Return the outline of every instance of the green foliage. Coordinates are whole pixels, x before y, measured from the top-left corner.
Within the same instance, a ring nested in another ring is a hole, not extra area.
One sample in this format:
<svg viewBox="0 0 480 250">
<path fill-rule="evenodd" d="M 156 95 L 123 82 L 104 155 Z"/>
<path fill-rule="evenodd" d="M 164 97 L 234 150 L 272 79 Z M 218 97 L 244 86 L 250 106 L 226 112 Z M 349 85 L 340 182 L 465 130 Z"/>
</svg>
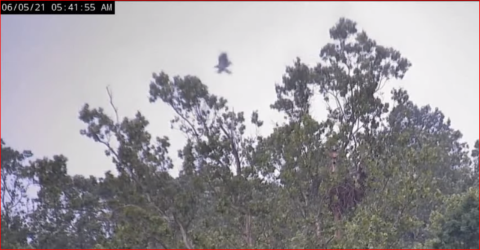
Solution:
<svg viewBox="0 0 480 250">
<path fill-rule="evenodd" d="M 426 245 L 435 249 L 479 249 L 479 192 L 478 187 L 471 189 L 465 193 L 453 195 L 445 198 L 445 203 L 440 210 L 432 213 L 431 224 L 430 230 L 432 235 L 432 239 Z"/>
<path fill-rule="evenodd" d="M 247 135 L 247 129 L 261 127 L 263 123 L 258 112 L 253 112 L 249 118 L 242 112 L 235 112 L 225 99 L 210 93 L 207 86 L 195 76 L 170 76 L 163 72 L 153 74 L 149 94 L 150 103 L 163 102 L 176 113 L 170 123 L 187 137 L 187 144 L 177 153 L 182 162 L 178 178 L 167 172 L 173 168 L 168 137 L 153 137 L 147 130 L 149 122 L 139 111 L 133 118 L 120 118 L 108 89 L 114 116 L 108 116 L 102 107 L 92 108 L 86 103 L 79 113 L 79 118 L 85 125 L 80 134 L 102 145 L 116 167 L 116 173 L 108 172 L 101 178 L 69 175 L 67 171 L 68 159 L 62 155 L 25 162 L 33 154 L 27 151 L 19 152 L 2 144 L 2 248 L 85 248 L 92 249 L 127 248 L 377 248 L 459 247 L 478 248 L 478 140 L 469 158 L 466 144 L 460 142 L 462 135 L 451 127 L 440 110 L 415 105 L 404 89 L 394 87 L 389 104 L 378 94 L 390 79 L 402 79 L 412 64 L 395 49 L 377 44 L 351 20 L 343 18 L 330 31 L 331 41 L 320 50 L 320 62 L 313 66 L 306 65 L 298 58 L 288 67 L 281 83 L 275 85 L 277 99 L 270 107 L 285 115 L 286 121 L 276 126 L 271 134 L 264 137 Z M 313 95 L 323 96 L 328 118 L 319 122 L 310 114 Z M 27 185 L 36 186 L 37 196 L 31 200 L 27 194 Z"/>
<path fill-rule="evenodd" d="M 472 177 L 474 182 L 474 184 L 473 185 L 477 187 L 479 186 L 479 158 L 478 160 L 479 154 L 479 141 L 477 140 L 474 145 L 474 149 L 472 151 L 471 156 L 473 157 L 474 161 L 473 169 L 474 169 Z"/>
</svg>

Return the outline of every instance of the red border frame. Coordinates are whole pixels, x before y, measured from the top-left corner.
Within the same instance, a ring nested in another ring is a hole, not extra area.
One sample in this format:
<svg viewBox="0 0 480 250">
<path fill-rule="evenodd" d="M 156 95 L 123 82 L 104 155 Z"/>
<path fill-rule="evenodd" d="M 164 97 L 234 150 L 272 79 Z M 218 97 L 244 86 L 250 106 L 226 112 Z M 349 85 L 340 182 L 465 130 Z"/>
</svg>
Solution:
<svg viewBox="0 0 480 250">
<path fill-rule="evenodd" d="M 367 2 L 363 0 L 335 0 L 331 1 L 325 0 L 320 0 L 316 1 L 312 0 L 260 0 L 262 1 L 256 0 L 232 0 L 228 1 L 222 0 L 179 0 L 175 1 L 163 0 L 113 0 L 116 2 Z M 376 2 L 458 2 L 479 2 L 480 0 L 424 0 L 420 1 L 416 0 L 411 0 L 391 1 L 373 0 Z M 60 1 L 58 0 L 8 0 L 11 1 L 27 1 L 31 2 L 36 1 Z M 101 0 L 61 0 L 64 1 L 103 1 Z"/>
<path fill-rule="evenodd" d="M 219 0 L 189 0 L 192 1 L 221 1 Z M 262 0 L 265 1 L 289 1 L 287 0 Z M 135 0 L 115 0 L 118 1 L 125 1 L 136 2 Z M 11 0 L 14 1 L 37 1 L 35 0 Z M 160 0 L 136 0 L 139 1 L 162 1 Z M 447 0 L 423 0 L 426 1 L 449 1 Z M 479 2 L 479 0 L 467 0 L 465 1 L 472 2 Z M 0 42 L 1 40 L 1 17 L 0 19 Z M 77 0 L 80 1 L 100 1 L 98 0 Z M 0 137 L 1 135 L 1 115 L 0 117 Z M 0 57 L 1 55 L 1 41 L 0 43 Z M 232 0 L 235 1 L 248 1 L 246 0 Z M 45 1 L 57 1 L 55 0 L 42 0 Z M 0 116 L 1 114 L 1 102 L 0 104 Z M 416 1 L 414 0 L 403 0 L 406 1 Z M 0 78 L 1 76 L 1 66 L 0 68 Z M 1 95 L 1 85 L 0 87 L 0 97 Z M 360 0 L 350 0 L 353 1 L 362 1 Z M 339 1 L 344 1 L 342 0 L 336 0 Z M 0 61 L 0 66 L 1 64 L 1 59 Z M 480 74 L 480 70 L 479 68 L 479 72 Z M 479 222 L 479 226 L 480 228 L 480 224 Z M 187 2 L 185 1 L 184 1 L 182 2 Z M 480 107 L 480 102 L 479 105 Z M 0 156 L 1 158 L 1 153 Z"/>
</svg>

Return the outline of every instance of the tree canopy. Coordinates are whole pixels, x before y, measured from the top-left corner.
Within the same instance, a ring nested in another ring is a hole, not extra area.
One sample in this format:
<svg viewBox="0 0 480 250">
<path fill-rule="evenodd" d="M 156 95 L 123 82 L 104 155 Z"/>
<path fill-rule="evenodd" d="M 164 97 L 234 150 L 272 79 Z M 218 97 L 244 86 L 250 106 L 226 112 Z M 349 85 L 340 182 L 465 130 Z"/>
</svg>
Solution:
<svg viewBox="0 0 480 250">
<path fill-rule="evenodd" d="M 278 98 L 270 107 L 285 115 L 286 121 L 276 126 L 271 134 L 251 136 L 246 129 L 262 127 L 261 114 L 235 111 L 227 100 L 210 92 L 206 84 L 194 76 L 169 76 L 166 72 L 153 73 L 149 93 L 150 103 L 160 102 L 170 107 L 175 113 L 171 123 L 189 139 L 177 155 L 181 160 L 180 173 L 176 178 L 169 173 L 173 167 L 168 136 L 154 138 L 147 130 L 149 122 L 140 111 L 133 117 L 120 118 L 112 101 L 113 116 L 108 116 L 103 108 L 85 104 L 78 114 L 85 127 L 79 133 L 104 147 L 106 156 L 112 159 L 117 173 L 107 172 L 101 177 L 71 175 L 67 173 L 68 159 L 62 155 L 32 160 L 33 152 L 10 148 L 2 139 L 2 235 L 1 240 L 2 248 L 188 248 L 454 248 L 479 248 L 478 140 L 471 151 L 462 140 L 462 133 L 453 128 L 440 110 L 427 106 L 417 106 L 402 87 L 393 87 L 391 99 L 387 101 L 378 93 L 393 79 L 402 79 L 412 65 L 398 50 L 378 44 L 353 21 L 342 17 L 330 30 L 331 41 L 321 48 L 317 65 L 307 65 L 298 58 L 285 71 L 282 81 L 273 86 Z M 316 120 L 311 114 L 312 98 L 317 95 L 323 98 L 328 116 L 323 120 Z M 29 193 L 33 186 L 37 195 Z"/>
</svg>

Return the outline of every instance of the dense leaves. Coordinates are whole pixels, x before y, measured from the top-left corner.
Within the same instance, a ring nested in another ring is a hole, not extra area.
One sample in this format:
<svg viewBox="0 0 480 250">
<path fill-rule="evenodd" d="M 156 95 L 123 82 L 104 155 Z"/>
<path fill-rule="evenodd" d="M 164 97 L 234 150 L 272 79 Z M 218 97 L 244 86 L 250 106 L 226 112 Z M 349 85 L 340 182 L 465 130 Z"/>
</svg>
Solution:
<svg viewBox="0 0 480 250">
<path fill-rule="evenodd" d="M 445 203 L 439 210 L 432 213 L 432 217 L 431 232 L 433 237 L 427 244 L 427 246 L 437 249 L 443 249 L 447 248 L 452 249 L 479 249 L 479 226 L 479 197 L 478 186 L 477 188 L 473 188 L 466 193 L 453 195 L 446 198 Z"/>
<path fill-rule="evenodd" d="M 2 144 L 2 248 L 189 248 L 404 248 L 423 247 L 446 248 L 478 248 L 478 140 L 470 153 L 459 131 L 453 129 L 440 110 L 427 106 L 418 106 L 410 99 L 405 89 L 393 87 L 391 100 L 385 100 L 379 93 L 391 79 L 402 79 L 412 64 L 396 50 L 376 43 L 352 21 L 342 18 L 330 31 L 331 42 L 321 48 L 319 62 L 311 67 L 298 58 L 288 67 L 281 83 L 275 84 L 277 99 L 270 107 L 285 115 L 286 121 L 276 126 L 270 135 L 253 136 L 246 132 L 262 126 L 261 115 L 255 111 L 249 117 L 243 112 L 235 112 L 225 99 L 210 92 L 207 86 L 195 76 L 169 76 L 166 72 L 153 73 L 149 94 L 150 103 L 165 103 L 176 113 L 170 123 L 187 137 L 187 142 L 177 154 L 182 162 L 179 175 L 175 177 L 168 172 L 174 167 L 168 137 L 154 137 L 148 131 L 149 121 L 139 112 L 132 118 L 120 118 L 108 88 L 113 116 L 109 116 L 102 107 L 93 108 L 85 104 L 78 116 L 85 125 L 80 134 L 104 146 L 106 157 L 110 157 L 117 170 L 101 177 L 73 176 L 67 173 L 68 159 L 61 155 L 26 162 L 33 154 L 28 151 L 21 152 Z M 311 112 L 312 98 L 316 95 L 323 97 L 328 115 L 324 120 L 315 120 Z"/>
</svg>

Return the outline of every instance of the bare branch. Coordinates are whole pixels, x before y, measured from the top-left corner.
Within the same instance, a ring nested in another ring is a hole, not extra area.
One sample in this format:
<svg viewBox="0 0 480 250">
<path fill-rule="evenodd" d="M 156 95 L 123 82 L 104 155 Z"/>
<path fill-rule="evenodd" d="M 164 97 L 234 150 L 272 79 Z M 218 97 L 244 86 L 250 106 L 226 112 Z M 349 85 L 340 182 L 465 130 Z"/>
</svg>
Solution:
<svg viewBox="0 0 480 250">
<path fill-rule="evenodd" d="M 116 119 L 116 124 L 119 124 L 119 119 L 118 108 L 114 105 L 113 100 L 113 95 L 112 91 L 111 91 L 109 86 L 106 87 L 106 88 L 108 96 L 109 96 L 109 100 L 110 104 L 113 109 L 115 113 Z"/>
<path fill-rule="evenodd" d="M 232 149 L 233 152 L 232 153 L 234 157 L 237 169 L 237 175 L 240 176 L 241 174 L 241 163 L 238 151 L 235 143 L 233 138 L 225 129 L 220 123 L 219 125 L 220 129 L 221 129 L 230 142 Z"/>
</svg>

